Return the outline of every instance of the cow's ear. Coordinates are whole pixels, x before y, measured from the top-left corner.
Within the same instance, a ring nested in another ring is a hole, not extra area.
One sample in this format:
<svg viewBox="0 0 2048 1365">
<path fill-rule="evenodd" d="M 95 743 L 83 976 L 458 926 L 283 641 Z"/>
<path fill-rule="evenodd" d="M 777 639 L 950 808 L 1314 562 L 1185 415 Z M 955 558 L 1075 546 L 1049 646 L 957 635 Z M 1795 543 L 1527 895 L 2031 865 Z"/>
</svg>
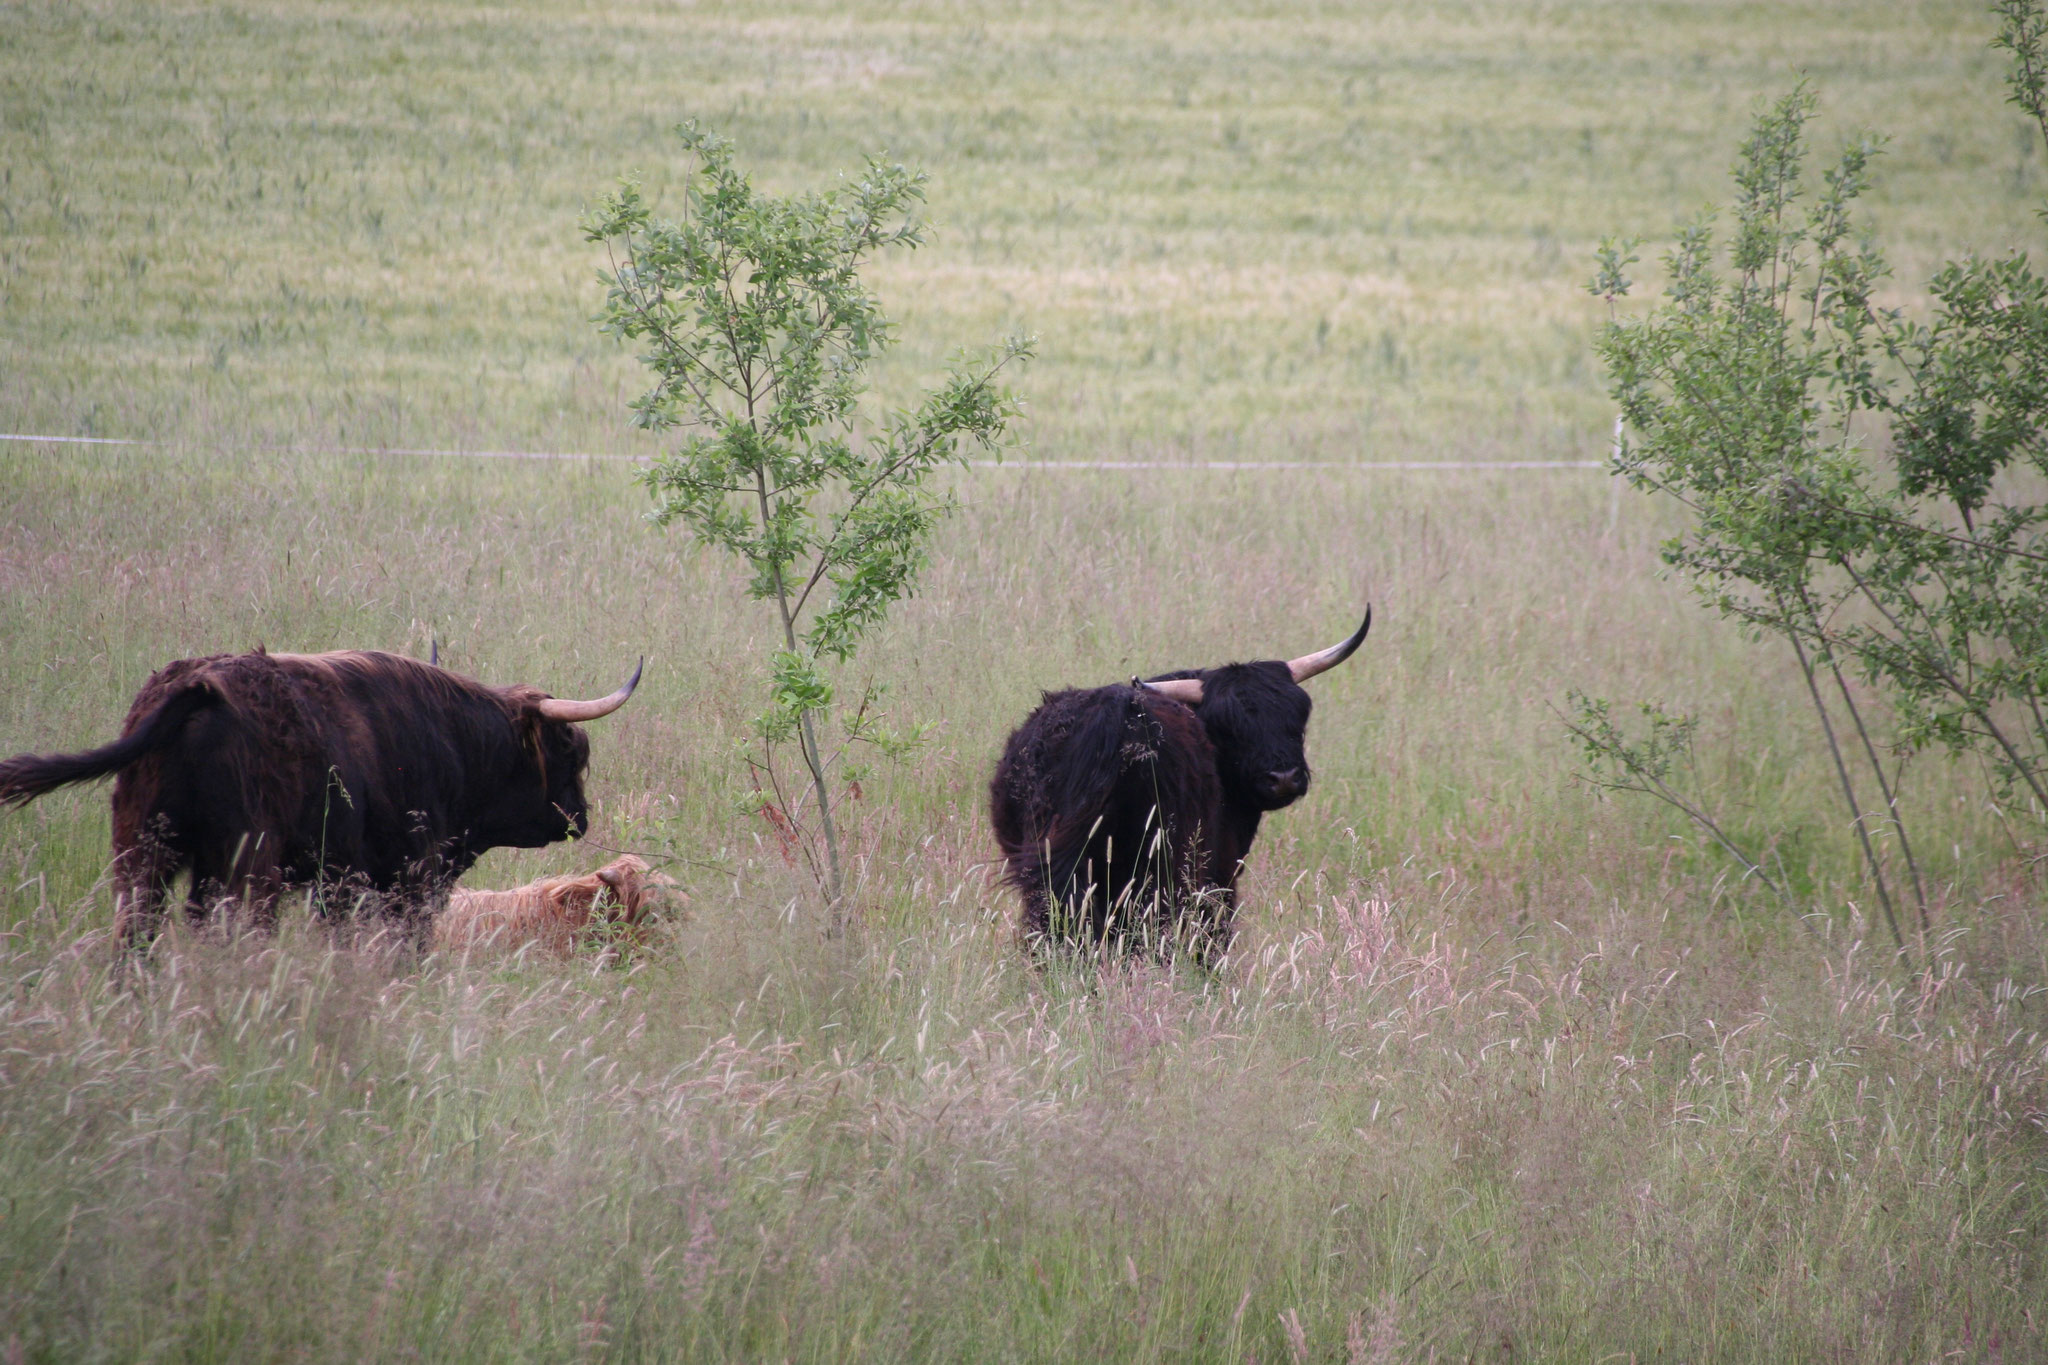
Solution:
<svg viewBox="0 0 2048 1365">
<path fill-rule="evenodd" d="M 609 866 L 599 869 L 596 873 L 597 878 L 616 892 L 622 891 L 625 875 L 625 870 Z"/>
</svg>

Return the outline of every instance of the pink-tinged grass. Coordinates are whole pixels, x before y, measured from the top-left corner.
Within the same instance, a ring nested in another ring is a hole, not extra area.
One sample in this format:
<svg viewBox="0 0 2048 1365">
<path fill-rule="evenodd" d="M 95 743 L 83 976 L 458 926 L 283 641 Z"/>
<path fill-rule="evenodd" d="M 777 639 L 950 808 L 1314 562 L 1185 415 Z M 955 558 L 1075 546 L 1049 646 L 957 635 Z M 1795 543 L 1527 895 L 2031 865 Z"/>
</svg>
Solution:
<svg viewBox="0 0 2048 1365">
<path fill-rule="evenodd" d="M 1911 983 L 1884 972 L 1850 928 L 1731 959 L 1693 933 L 1621 911 L 1504 936 L 1423 894 L 1320 887 L 1294 911 L 1258 915 L 1232 962 L 1210 977 L 1139 964 L 1038 972 L 969 888 L 918 934 L 826 943 L 804 928 L 752 927 L 744 954 L 695 921 L 627 966 L 409 964 L 293 927 L 275 942 L 171 940 L 147 969 L 113 966 L 104 937 L 25 924 L 2 966 L 13 985 L 0 1011 L 8 1230 L 0 1280 L 12 1330 L 33 1354 L 517 1358 L 1427 1358 L 1486 1353 L 1932 1358 L 1961 1348 L 2021 1360 L 2041 1351 L 2039 1169 L 2048 1147 L 2040 993 L 1975 958 L 1988 911 Z"/>
</svg>

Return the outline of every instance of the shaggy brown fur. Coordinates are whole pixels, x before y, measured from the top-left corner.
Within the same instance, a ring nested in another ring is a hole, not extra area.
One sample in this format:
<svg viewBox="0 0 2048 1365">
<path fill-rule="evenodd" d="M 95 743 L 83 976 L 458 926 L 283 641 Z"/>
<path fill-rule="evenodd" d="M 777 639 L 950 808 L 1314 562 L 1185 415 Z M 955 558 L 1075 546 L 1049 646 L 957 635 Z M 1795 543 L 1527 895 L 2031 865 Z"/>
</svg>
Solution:
<svg viewBox="0 0 2048 1365">
<path fill-rule="evenodd" d="M 455 890 L 446 911 L 434 921 L 433 946 L 442 951 L 479 948 L 508 949 L 536 941 L 561 957 L 570 955 L 580 934 L 594 919 L 616 926 L 629 936 L 641 927 L 653 901 L 674 893 L 675 879 L 652 871 L 644 860 L 629 853 L 591 874 L 549 877 L 511 890 Z"/>
<path fill-rule="evenodd" d="M 0 762 L 0 806 L 21 804 L 62 785 L 115 775 L 111 804 L 117 924 L 125 940 L 145 941 L 157 932 L 169 886 L 182 870 L 192 873 L 186 912 L 199 923 L 223 900 L 244 901 L 257 924 L 272 922 L 279 893 L 288 886 L 323 885 L 330 901 L 378 903 L 416 934 L 444 889 L 494 846 L 537 847 L 582 834 L 588 821 L 583 783 L 590 743 L 581 725 L 545 716 L 546 693 L 527 684 L 496 688 L 405 657 L 373 651 L 274 655 L 259 651 L 176 661 L 148 679 L 132 706 L 120 740 L 85 753 L 15 756 Z"/>
</svg>

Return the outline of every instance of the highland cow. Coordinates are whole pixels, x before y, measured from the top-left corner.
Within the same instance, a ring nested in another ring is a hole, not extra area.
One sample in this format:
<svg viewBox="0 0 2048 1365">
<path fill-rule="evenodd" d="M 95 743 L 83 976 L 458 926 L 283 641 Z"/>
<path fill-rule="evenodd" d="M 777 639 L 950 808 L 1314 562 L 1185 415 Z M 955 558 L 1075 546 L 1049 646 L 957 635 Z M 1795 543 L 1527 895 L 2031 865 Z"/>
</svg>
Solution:
<svg viewBox="0 0 2048 1365">
<path fill-rule="evenodd" d="M 623 937 L 633 937 L 642 927 L 654 901 L 675 893 L 675 879 L 652 871 L 644 859 L 628 853 L 590 874 L 548 877 L 510 890 L 454 890 L 447 909 L 434 920 L 433 947 L 444 952 L 483 948 L 509 949 L 536 942 L 557 956 L 568 957 L 580 936 L 595 923 L 605 925 Z"/>
<path fill-rule="evenodd" d="M 1169 673 L 1143 682 L 1045 693 L 1042 704 L 1010 737 L 991 784 L 991 815 L 1009 883 L 1023 898 L 1022 933 L 1033 944 L 1142 940 L 1159 951 L 1184 940 L 1204 956 L 1226 949 L 1232 936 L 1236 883 L 1264 814 L 1291 804 L 1307 792 L 1311 776 L 1303 748 L 1312 702 L 1300 683 L 1346 660 L 1367 637 L 1370 608 L 1357 632 L 1337 646 L 1289 661 L 1264 661 Z"/>
<path fill-rule="evenodd" d="M 0 763 L 0 804 L 22 804 L 62 785 L 116 775 L 111 804 L 117 926 L 129 942 L 154 936 L 171 882 L 184 870 L 192 874 L 185 911 L 200 922 L 221 899 L 238 899 L 261 926 L 274 922 L 276 898 L 287 886 L 321 884 L 366 896 L 417 932 L 447 887 L 493 846 L 536 847 L 583 833 L 588 821 L 583 782 L 590 742 L 578 723 L 607 715 L 626 703 L 641 675 L 602 700 L 561 700 L 525 684 L 496 688 L 403 656 L 377 652 L 274 654 L 257 652 L 177 661 L 150 677 L 133 703 L 119 741 L 85 753 L 15 757 Z"/>
</svg>

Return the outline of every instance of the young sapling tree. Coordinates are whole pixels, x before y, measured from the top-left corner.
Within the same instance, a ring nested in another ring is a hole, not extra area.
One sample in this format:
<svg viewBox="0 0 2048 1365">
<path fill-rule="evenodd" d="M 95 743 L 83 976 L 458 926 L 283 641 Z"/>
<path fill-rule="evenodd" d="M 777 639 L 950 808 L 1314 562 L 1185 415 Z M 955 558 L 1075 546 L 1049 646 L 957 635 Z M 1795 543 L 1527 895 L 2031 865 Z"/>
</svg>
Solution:
<svg viewBox="0 0 2048 1365">
<path fill-rule="evenodd" d="M 1672 497 L 1688 511 L 1686 526 L 1661 551 L 1715 609 L 1791 647 L 1851 826 L 1897 950 L 1908 952 L 1893 890 L 1909 890 L 1922 934 L 1930 928 L 1927 888 L 1898 798 L 1903 756 L 1930 747 L 1983 758 L 2005 805 L 2048 819 L 2048 501 L 2048 285 L 2023 255 L 1949 262 L 1930 279 L 1921 318 L 1876 302 L 1888 266 L 1852 219 L 1878 147 L 1853 141 L 1814 191 L 1801 174 L 1814 95 L 1803 84 L 1759 116 L 1735 166 L 1734 228 L 1722 266 L 1706 217 L 1683 229 L 1667 261 L 1667 300 L 1645 314 L 1613 317 L 1597 340 L 1625 426 L 1613 470 L 1640 489 Z M 2001 0 L 1998 45 L 2011 53 L 2010 97 L 2048 137 L 2042 0 Z M 1607 720 L 1607 703 L 1575 696 L 1572 729 L 1605 787 L 1649 790 L 1700 820 L 1699 810 L 1662 789 Z M 1633 243 L 1605 243 L 1591 290 L 1611 303 L 1629 293 Z M 1888 868 L 1877 838 L 1888 829 L 1904 869 Z M 1756 877 L 1763 869 L 1722 839 Z"/>
<path fill-rule="evenodd" d="M 747 566 L 749 595 L 776 608 L 779 646 L 768 661 L 770 706 L 754 723 L 764 754 L 758 769 L 780 794 L 777 756 L 794 743 L 802 760 L 801 796 L 763 807 L 799 842 L 827 899 L 832 930 L 842 928 L 846 889 L 832 768 L 853 742 L 891 743 L 874 719 L 872 687 L 842 705 L 833 674 L 916 583 L 935 527 L 954 502 L 932 476 L 969 449 L 998 447 L 1020 409 L 1001 372 L 1032 353 L 1029 338 L 1011 338 L 979 358 L 962 361 L 912 409 L 870 415 L 863 410 L 867 368 L 894 340 L 892 327 L 860 278 L 861 267 L 882 250 L 916 248 L 926 237 L 914 210 L 924 199 L 924 174 L 872 157 L 858 177 L 824 192 L 781 196 L 760 192 L 734 162 L 732 143 L 689 122 L 677 131 L 693 161 L 679 218 L 657 218 L 635 181 L 627 180 L 584 221 L 586 237 L 610 253 L 600 330 L 639 345 L 654 385 L 630 404 L 637 426 L 680 433 L 676 446 L 639 476 L 654 498 L 656 524 L 681 523 L 699 543 L 729 553 Z"/>
</svg>

